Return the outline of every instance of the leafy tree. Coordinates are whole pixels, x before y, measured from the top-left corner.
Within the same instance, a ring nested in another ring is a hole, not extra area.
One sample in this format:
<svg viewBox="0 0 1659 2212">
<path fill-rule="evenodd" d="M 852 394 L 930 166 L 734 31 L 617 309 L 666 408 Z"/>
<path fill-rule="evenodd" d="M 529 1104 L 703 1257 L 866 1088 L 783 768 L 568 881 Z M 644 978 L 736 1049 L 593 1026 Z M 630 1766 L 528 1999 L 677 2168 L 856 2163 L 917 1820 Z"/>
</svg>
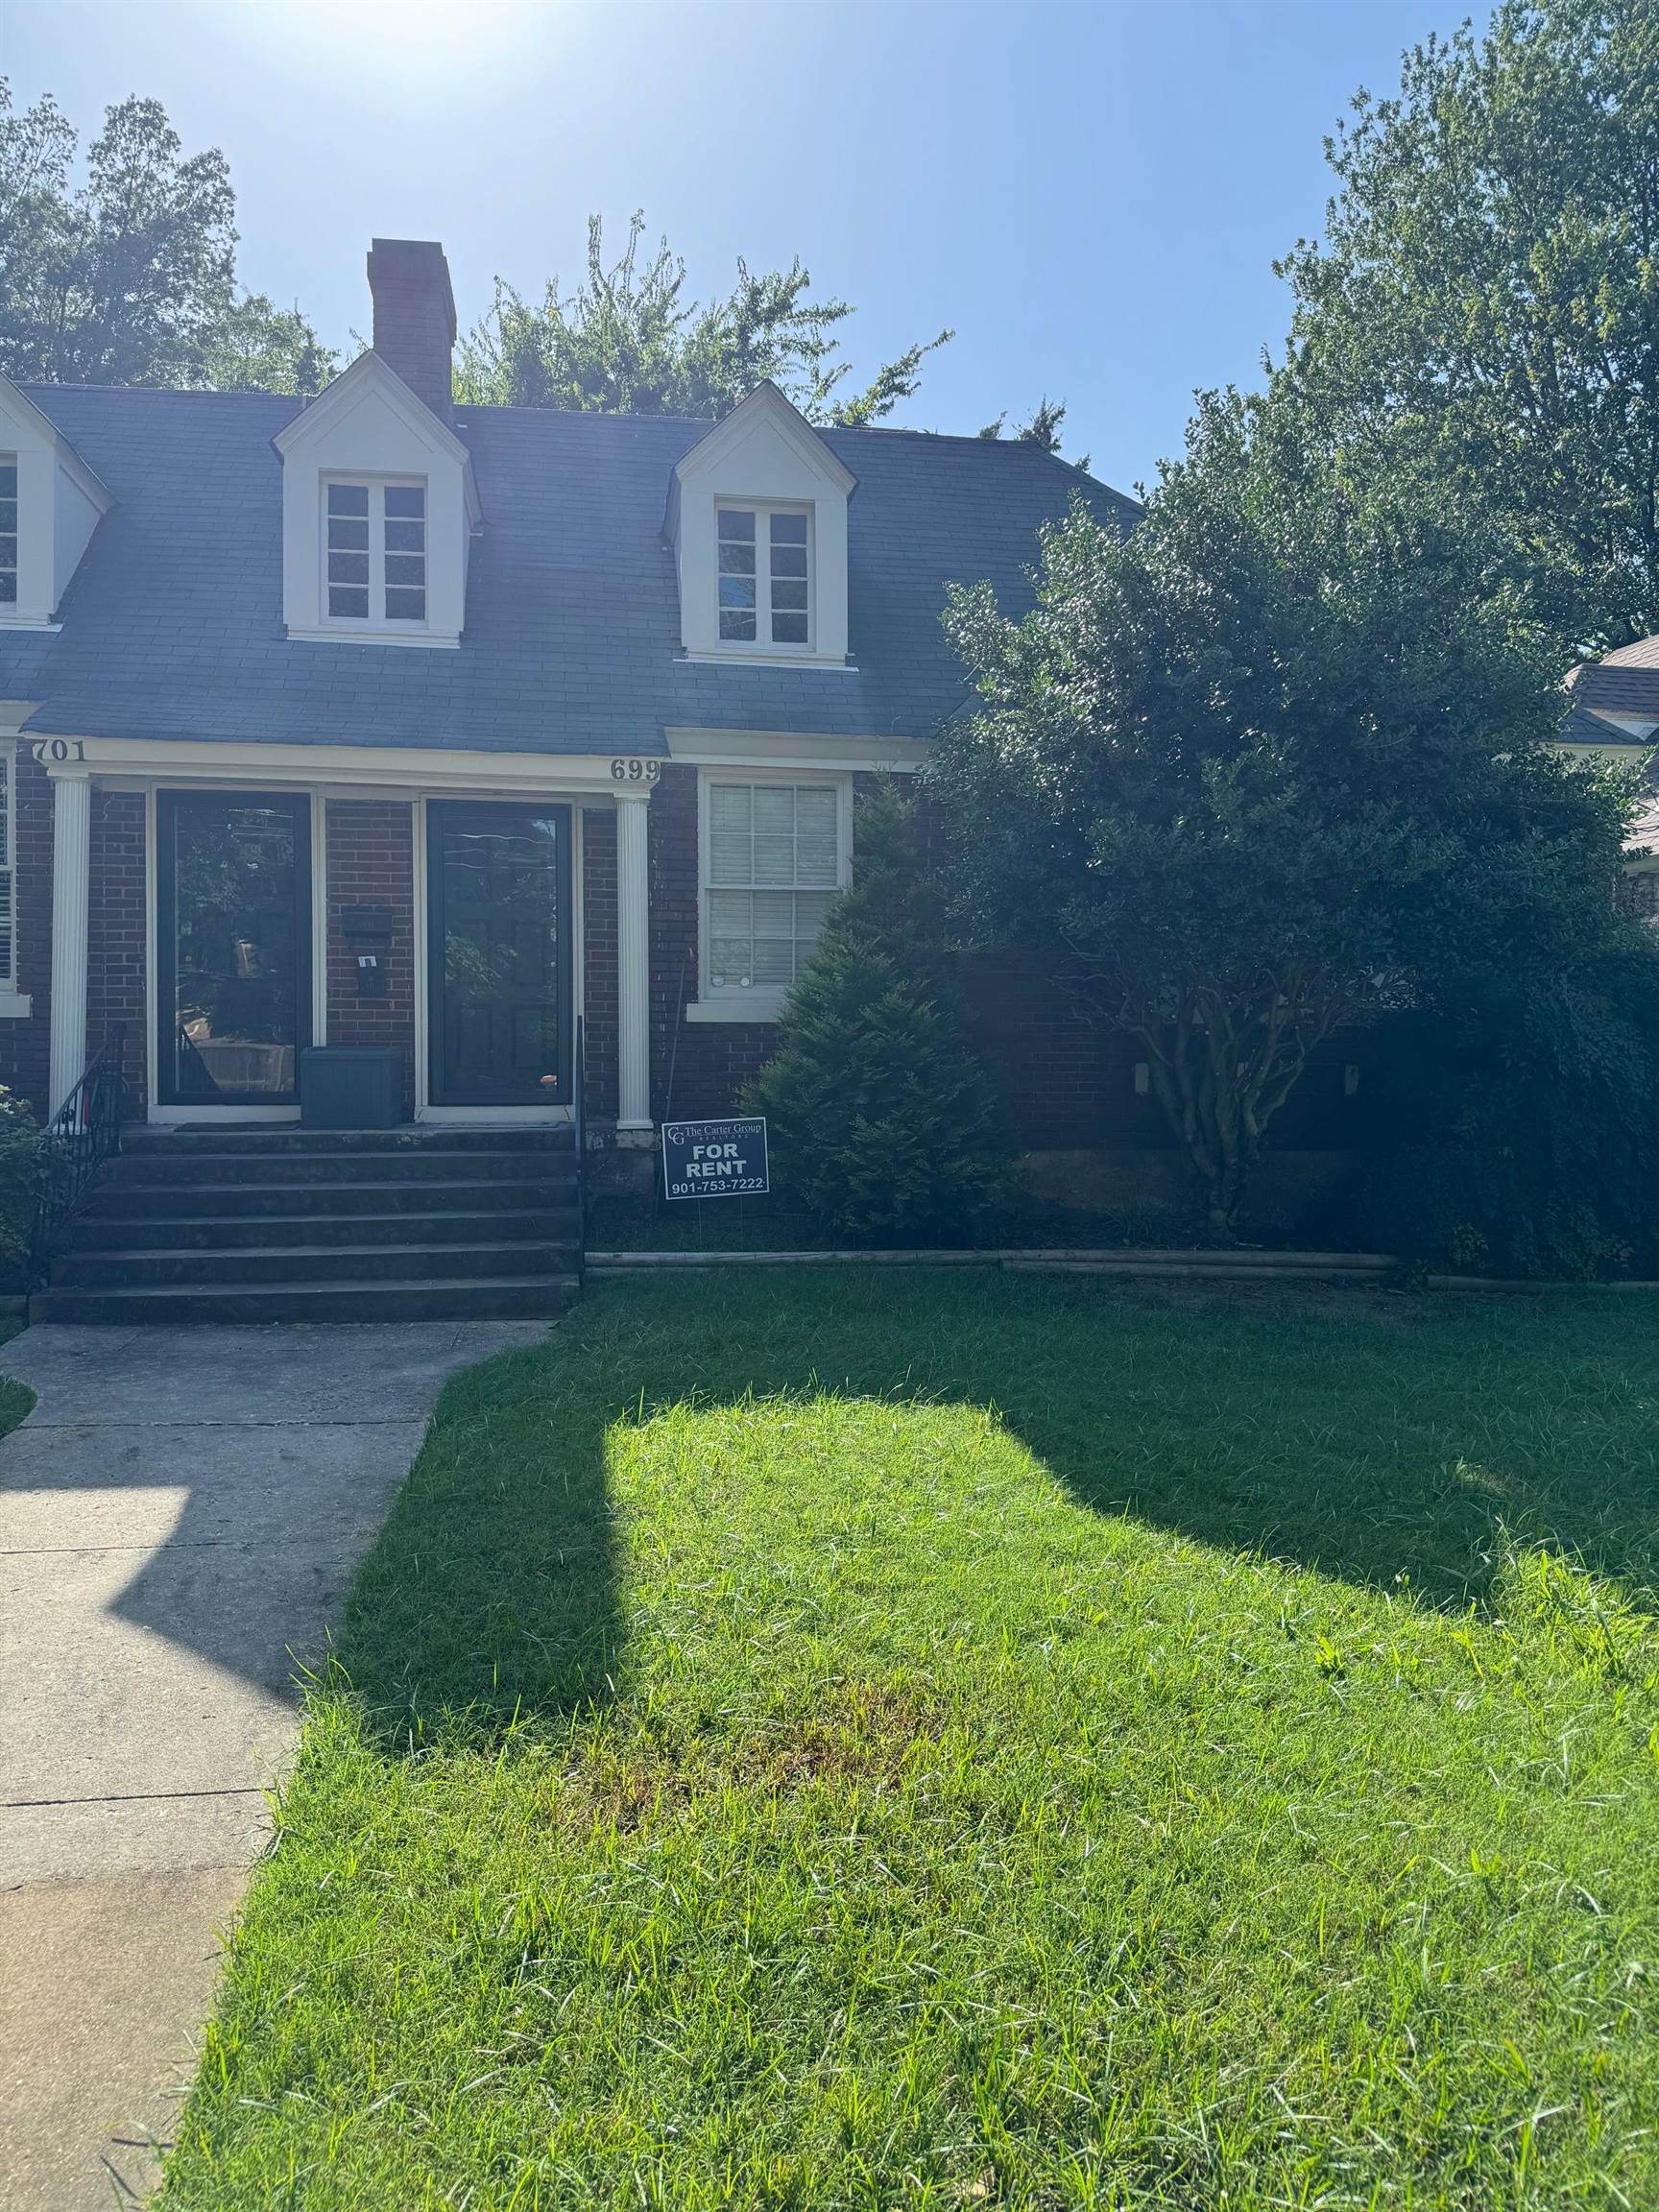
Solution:
<svg viewBox="0 0 1659 2212">
<path fill-rule="evenodd" d="M 1412 479 L 1452 512 L 1498 526 L 1512 568 L 1566 647 L 1605 648 L 1659 630 L 1659 12 L 1650 0 L 1503 0 L 1482 38 L 1468 27 L 1408 52 L 1398 96 L 1377 100 L 1362 91 L 1328 152 L 1339 185 L 1322 243 L 1303 241 L 1279 267 L 1296 292 L 1291 349 L 1279 373 L 1308 398 L 1318 432 L 1373 478 Z"/>
<path fill-rule="evenodd" d="M 134 97 L 110 108 L 76 183 L 77 133 L 49 96 L 18 115 L 0 80 L 0 371 L 16 378 L 75 383 L 182 386 L 215 383 L 303 392 L 318 390 L 334 364 L 299 310 L 278 311 L 262 296 L 236 292 L 234 198 L 224 155 L 213 149 L 186 158 L 159 103 Z"/>
<path fill-rule="evenodd" d="M 1517 645 L 1512 608 L 1479 565 L 1482 550 L 1427 512 L 1362 498 L 1308 450 L 1297 417 L 1228 397 L 1203 401 L 1185 462 L 1169 470 L 1127 540 L 1078 504 L 1045 537 L 1034 609 L 1019 621 L 1001 616 L 988 586 L 952 591 L 946 628 L 978 685 L 979 711 L 949 722 L 936 736 L 932 771 L 951 836 L 957 889 L 969 922 L 986 935 L 1036 943 L 1087 1014 L 1138 1039 L 1158 1098 L 1204 1187 L 1214 1234 L 1230 1236 L 1265 1133 L 1321 1042 L 1504 964 L 1512 974 L 1556 974 L 1608 940 L 1626 801 L 1609 781 L 1569 765 L 1550 744 L 1560 711 L 1549 653 Z"/>
<path fill-rule="evenodd" d="M 310 395 L 321 391 L 336 371 L 336 356 L 325 347 L 298 308 L 278 309 L 265 294 L 246 294 L 231 306 L 205 343 L 203 353 L 203 378 L 211 388 Z"/>
<path fill-rule="evenodd" d="M 1378 1064 L 1372 1113 L 1382 1142 L 1368 1151 L 1355 1190 L 1338 1203 L 1337 1219 L 1361 1244 L 1385 1247 L 1430 1266 L 1506 1276 L 1578 1278 L 1659 1269 L 1659 1127 L 1651 1104 L 1659 1090 L 1659 961 L 1646 944 L 1626 943 L 1552 979 L 1486 974 L 1458 1003 L 1399 1023 Z"/>
<path fill-rule="evenodd" d="M 40 1184 L 39 1131 L 25 1101 L 0 1087 L 0 1282 L 12 1288 L 23 1285 Z"/>
<path fill-rule="evenodd" d="M 861 802 L 857 817 L 857 874 L 854 887 L 835 902 L 807 966 L 784 1003 L 775 1054 L 749 1089 L 747 1109 L 766 1116 L 781 1180 L 814 1222 L 840 1239 L 859 1245 L 932 1244 L 968 1236 L 1000 1187 L 1011 1152 L 1002 1108 L 967 1037 L 953 989 L 936 896 L 920 860 L 912 805 L 886 785 Z"/>
<path fill-rule="evenodd" d="M 732 292 L 703 305 L 685 297 L 686 267 L 662 239 L 648 259 L 641 256 L 645 217 L 636 212 L 622 255 L 607 266 L 601 217 L 589 217 L 586 279 L 567 294 L 551 278 L 538 306 L 497 278 L 493 309 L 461 343 L 456 394 L 467 402 L 714 418 L 728 411 L 763 378 L 773 379 L 812 421 L 855 424 L 878 420 L 917 390 L 924 357 L 949 340 L 950 330 L 909 348 L 856 393 L 844 391 L 852 367 L 840 354 L 840 327 L 854 310 L 841 299 L 813 300 L 809 274 L 797 259 L 787 269 L 756 274 L 740 261 Z"/>
<path fill-rule="evenodd" d="M 1016 441 L 1035 444 L 1061 458 L 1061 431 L 1067 412 L 1066 402 L 1049 402 L 1045 395 L 1030 420 L 1014 433 Z M 1000 440 L 1004 435 L 1008 419 L 1006 411 L 979 430 L 978 436 L 985 440 Z M 1086 473 L 1090 466 L 1090 456 L 1085 454 L 1071 464 Z"/>
</svg>

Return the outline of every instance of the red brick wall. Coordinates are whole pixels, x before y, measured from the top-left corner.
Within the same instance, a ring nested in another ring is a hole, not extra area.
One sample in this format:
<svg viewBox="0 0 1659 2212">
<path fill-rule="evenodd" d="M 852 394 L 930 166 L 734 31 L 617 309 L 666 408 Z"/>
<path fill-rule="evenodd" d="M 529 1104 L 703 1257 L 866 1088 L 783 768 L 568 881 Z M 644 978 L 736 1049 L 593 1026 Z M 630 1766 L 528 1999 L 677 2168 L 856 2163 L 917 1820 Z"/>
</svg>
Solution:
<svg viewBox="0 0 1659 2212">
<path fill-rule="evenodd" d="M 93 786 L 90 808 L 87 1013 L 86 1058 L 101 1047 L 112 1023 L 126 1023 L 126 1072 L 139 1101 L 146 1095 L 145 930 L 146 926 L 145 803 L 143 794 L 108 791 Z M 0 1021 L 0 1082 L 21 1094 L 42 1118 L 62 1101 L 49 1099 L 51 927 L 53 871 L 53 784 L 24 743 L 15 754 L 17 952 L 17 989 L 32 998 L 30 1019 Z"/>
<path fill-rule="evenodd" d="M 125 1023 L 125 1070 L 139 1098 L 147 1097 L 146 910 L 146 803 L 143 793 L 108 791 L 95 787 L 91 798 L 88 991 L 88 1051 L 99 1049 L 113 1023 Z"/>
<path fill-rule="evenodd" d="M 775 1027 L 767 1023 L 695 1023 L 685 1021 L 683 1008 L 697 998 L 697 769 L 665 764 L 648 809 L 650 924 L 652 1111 L 657 1119 L 726 1113 L 733 1109 L 743 1084 L 771 1052 Z"/>
<path fill-rule="evenodd" d="M 1007 1097 L 1012 1123 L 1022 1147 L 1032 1149 L 1162 1146 L 1171 1140 L 1156 1099 L 1136 1094 L 1134 1075 L 1138 1055 L 1128 1040 L 1100 1031 L 1084 1022 L 1047 978 L 1036 958 L 1015 952 L 966 955 L 962 970 L 963 997 L 972 1035 Z"/>
<path fill-rule="evenodd" d="M 1034 958 L 1016 952 L 966 955 L 961 977 L 970 1028 L 994 1078 L 1003 1087 L 1018 1142 L 1027 1150 L 1166 1148 L 1174 1141 L 1155 1098 L 1135 1091 L 1135 1045 L 1085 1022 Z M 655 1117 L 712 1115 L 734 1111 L 744 1083 L 774 1047 L 775 1028 L 769 1023 L 687 1023 L 682 1012 L 697 990 L 697 771 L 689 766 L 665 766 L 650 806 L 652 1097 Z M 1358 1053 L 1354 1042 L 1338 1041 L 1320 1053 L 1271 1133 L 1278 1143 L 1321 1147 L 1353 1143 L 1358 1110 L 1343 1092 L 1342 1067 Z M 855 804 L 873 779 L 858 777 L 854 784 Z"/>
<path fill-rule="evenodd" d="M 584 972 L 584 1056 L 587 1110 L 595 1117 L 612 1118 L 617 1112 L 617 975 L 616 827 L 614 807 L 608 805 L 575 809 L 582 860 Z"/>
<path fill-rule="evenodd" d="M 340 1046 L 397 1046 L 404 1056 L 404 1115 L 413 1116 L 415 1059 L 415 967 L 413 850 L 414 805 L 409 802 L 330 800 L 325 807 L 327 1043 Z M 348 939 L 344 932 L 343 909 L 358 904 L 391 908 L 393 927 L 389 945 Z M 363 950 L 378 951 L 387 964 L 388 995 L 380 999 L 359 997 L 357 956 Z"/>
<path fill-rule="evenodd" d="M 34 760 L 26 742 L 14 750 L 14 780 L 17 953 L 16 990 L 32 997 L 32 1015 L 28 1021 L 0 1020 L 0 1083 L 21 1094 L 40 1117 L 50 1112 L 58 1101 L 47 1101 L 50 1003 L 50 930 L 52 889 L 52 803 L 50 779 Z"/>
</svg>

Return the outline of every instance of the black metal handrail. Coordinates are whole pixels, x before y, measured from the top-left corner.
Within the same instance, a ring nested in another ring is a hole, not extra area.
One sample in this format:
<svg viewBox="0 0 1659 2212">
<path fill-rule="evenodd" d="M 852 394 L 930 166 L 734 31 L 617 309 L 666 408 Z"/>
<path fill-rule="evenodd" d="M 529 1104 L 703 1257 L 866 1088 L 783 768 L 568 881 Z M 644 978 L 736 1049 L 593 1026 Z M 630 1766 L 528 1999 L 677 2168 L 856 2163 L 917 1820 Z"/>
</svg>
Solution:
<svg viewBox="0 0 1659 2212">
<path fill-rule="evenodd" d="M 577 1273 L 579 1281 L 585 1278 L 587 1215 L 586 1205 L 586 1148 L 585 1051 L 583 1017 L 577 1014 L 574 1027 L 572 1099 L 572 1126 L 575 1156 L 575 1190 L 578 1220 Z"/>
<path fill-rule="evenodd" d="M 104 1046 L 42 1132 L 38 1142 L 36 1210 L 31 1247 L 31 1276 L 36 1284 L 44 1282 L 66 1227 L 78 1212 L 100 1167 L 120 1150 L 122 1125 L 127 1114 L 127 1088 L 124 1073 L 126 1026 L 119 1022 L 108 1029 Z"/>
</svg>

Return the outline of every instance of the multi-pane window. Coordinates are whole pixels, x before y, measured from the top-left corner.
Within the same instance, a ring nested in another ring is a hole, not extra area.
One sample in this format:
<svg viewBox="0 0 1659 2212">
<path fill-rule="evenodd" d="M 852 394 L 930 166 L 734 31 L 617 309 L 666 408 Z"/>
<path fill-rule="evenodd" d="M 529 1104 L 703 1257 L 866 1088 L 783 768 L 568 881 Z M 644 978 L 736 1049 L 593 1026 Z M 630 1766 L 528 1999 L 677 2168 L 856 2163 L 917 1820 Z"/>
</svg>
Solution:
<svg viewBox="0 0 1659 2212">
<path fill-rule="evenodd" d="M 719 781 L 708 784 L 705 904 L 706 982 L 710 995 L 736 990 L 787 988 L 796 979 L 817 938 L 841 879 L 841 793 L 834 784 Z"/>
<path fill-rule="evenodd" d="M 14 749 L 10 745 L 0 744 L 0 989 L 14 989 L 16 978 L 15 949 L 15 889 L 13 781 Z"/>
<path fill-rule="evenodd" d="M 325 486 L 326 610 L 330 620 L 424 623 L 426 616 L 426 493 L 423 485 L 333 480 Z"/>
<path fill-rule="evenodd" d="M 17 598 L 18 572 L 17 567 L 18 526 L 16 456 L 0 454 L 0 605 L 15 605 Z"/>
<path fill-rule="evenodd" d="M 805 647 L 809 642 L 809 518 L 806 511 L 723 506 L 717 510 L 718 546 L 719 637 L 725 642 Z"/>
</svg>

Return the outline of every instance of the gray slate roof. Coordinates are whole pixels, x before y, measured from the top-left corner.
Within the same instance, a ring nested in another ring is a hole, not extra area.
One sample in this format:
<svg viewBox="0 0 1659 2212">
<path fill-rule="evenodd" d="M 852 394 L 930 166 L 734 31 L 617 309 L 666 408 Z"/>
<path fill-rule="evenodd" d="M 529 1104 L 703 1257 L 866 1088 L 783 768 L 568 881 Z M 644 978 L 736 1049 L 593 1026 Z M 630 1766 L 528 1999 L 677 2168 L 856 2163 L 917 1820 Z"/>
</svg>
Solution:
<svg viewBox="0 0 1659 2212">
<path fill-rule="evenodd" d="M 26 727 L 35 734 L 367 744 L 573 754 L 662 753 L 665 725 L 865 736 L 921 736 L 961 703 L 966 685 L 938 626 L 947 581 L 990 579 L 1006 612 L 1025 609 L 1039 526 L 1064 515 L 1077 491 L 1104 517 L 1132 521 L 1136 506 L 1032 445 L 873 429 L 825 431 L 826 442 L 859 480 L 849 512 L 850 647 L 857 672 L 692 665 L 680 657 L 676 578 L 661 528 L 672 465 L 709 431 L 707 421 L 515 409 L 462 409 L 454 425 L 471 452 L 486 526 L 472 552 L 465 638 L 456 651 L 288 641 L 281 631 L 279 464 L 270 440 L 299 411 L 296 399 L 263 395 L 32 386 L 27 391 L 115 496 L 64 599 L 60 636 L 0 632 L 0 697 L 41 702 Z"/>
</svg>

